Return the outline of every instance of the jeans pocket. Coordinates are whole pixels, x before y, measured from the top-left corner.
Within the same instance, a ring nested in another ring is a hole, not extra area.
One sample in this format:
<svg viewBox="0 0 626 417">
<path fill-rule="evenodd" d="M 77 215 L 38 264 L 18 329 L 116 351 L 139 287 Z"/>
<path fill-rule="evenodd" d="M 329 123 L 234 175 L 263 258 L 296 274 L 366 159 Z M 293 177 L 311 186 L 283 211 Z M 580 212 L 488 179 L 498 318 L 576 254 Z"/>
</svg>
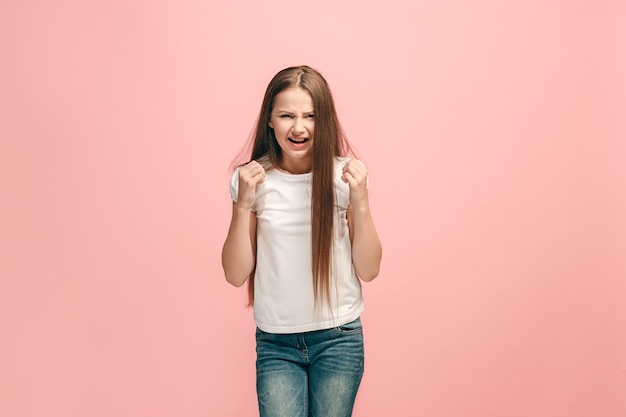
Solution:
<svg viewBox="0 0 626 417">
<path fill-rule="evenodd" d="M 255 336 L 256 340 L 264 340 L 272 337 L 272 334 L 270 333 L 265 332 L 257 327 L 255 332 Z"/>
<path fill-rule="evenodd" d="M 340 336 L 357 335 L 362 333 L 362 325 L 359 317 L 357 319 L 351 322 L 335 327 L 334 330 L 335 333 Z"/>
</svg>

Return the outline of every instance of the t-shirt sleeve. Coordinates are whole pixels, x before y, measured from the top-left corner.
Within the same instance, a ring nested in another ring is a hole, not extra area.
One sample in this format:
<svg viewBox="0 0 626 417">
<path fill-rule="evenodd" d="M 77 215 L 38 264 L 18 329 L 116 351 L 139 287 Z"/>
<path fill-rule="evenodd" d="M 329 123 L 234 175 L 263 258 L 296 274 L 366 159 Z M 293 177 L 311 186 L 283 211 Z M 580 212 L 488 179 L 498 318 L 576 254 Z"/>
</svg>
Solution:
<svg viewBox="0 0 626 417">
<path fill-rule="evenodd" d="M 238 192 L 238 184 L 239 186 L 238 176 L 239 168 L 236 168 L 231 177 L 230 184 L 230 193 L 231 197 L 234 202 L 237 202 Z"/>
</svg>

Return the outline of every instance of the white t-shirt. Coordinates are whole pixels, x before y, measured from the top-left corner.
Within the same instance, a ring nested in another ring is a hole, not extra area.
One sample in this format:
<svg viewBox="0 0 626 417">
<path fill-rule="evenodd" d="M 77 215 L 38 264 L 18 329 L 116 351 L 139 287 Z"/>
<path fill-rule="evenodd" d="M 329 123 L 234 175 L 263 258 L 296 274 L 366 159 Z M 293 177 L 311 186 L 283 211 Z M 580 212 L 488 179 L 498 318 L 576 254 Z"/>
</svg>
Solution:
<svg viewBox="0 0 626 417">
<path fill-rule="evenodd" d="M 343 166 L 350 158 L 335 158 L 335 197 L 336 209 L 334 221 L 335 226 L 332 258 L 333 262 L 330 277 L 331 311 L 324 301 L 315 303 L 311 267 L 311 188 L 312 174 L 289 174 L 267 166 L 265 181 L 257 187 L 255 202 L 253 208 L 257 216 L 257 247 L 254 296 L 254 316 L 256 324 L 261 330 L 271 333 L 297 333 L 331 328 L 350 322 L 358 318 L 364 308 L 360 282 L 353 268 L 347 218 L 347 209 L 349 201 L 349 187 L 341 178 Z M 236 201 L 238 193 L 238 168 L 231 177 L 230 190 L 232 199 Z"/>
</svg>

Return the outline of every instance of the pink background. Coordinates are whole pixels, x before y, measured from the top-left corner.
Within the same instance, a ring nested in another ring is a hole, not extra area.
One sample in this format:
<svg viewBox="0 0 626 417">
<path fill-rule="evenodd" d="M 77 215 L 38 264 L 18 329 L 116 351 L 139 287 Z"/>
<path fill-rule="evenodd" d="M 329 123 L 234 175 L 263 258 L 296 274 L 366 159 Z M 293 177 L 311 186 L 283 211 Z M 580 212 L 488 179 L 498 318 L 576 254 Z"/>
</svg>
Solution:
<svg viewBox="0 0 626 417">
<path fill-rule="evenodd" d="M 231 213 L 227 184 L 230 166 L 251 131 L 266 84 L 278 69 L 303 62 L 320 69 L 331 83 L 345 131 L 369 168 L 372 208 L 385 250 L 380 278 L 365 286 L 366 371 L 354 416 L 503 417 L 620 417 L 626 415 L 626 60 L 626 9 L 624 1 L 463 0 L 421 1 L 148 1 L 3 1 L 0 7 L 0 411 L 2 417 L 199 416 L 255 416 L 253 320 L 245 305 L 245 290 L 228 286 L 222 275 L 220 253 Z"/>
</svg>

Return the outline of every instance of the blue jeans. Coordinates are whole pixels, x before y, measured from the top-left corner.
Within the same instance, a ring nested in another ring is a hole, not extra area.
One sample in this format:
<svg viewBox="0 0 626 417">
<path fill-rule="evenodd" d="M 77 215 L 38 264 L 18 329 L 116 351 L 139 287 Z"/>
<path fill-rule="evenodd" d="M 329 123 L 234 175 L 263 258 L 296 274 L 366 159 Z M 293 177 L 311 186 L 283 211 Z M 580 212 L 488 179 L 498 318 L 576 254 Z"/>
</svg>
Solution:
<svg viewBox="0 0 626 417">
<path fill-rule="evenodd" d="M 363 337 L 360 318 L 352 322 L 338 327 L 325 330 L 291 334 L 272 334 L 256 329 L 257 353 L 257 391 L 260 417 L 351 417 L 354 403 L 364 370 L 364 360 Z"/>
</svg>

